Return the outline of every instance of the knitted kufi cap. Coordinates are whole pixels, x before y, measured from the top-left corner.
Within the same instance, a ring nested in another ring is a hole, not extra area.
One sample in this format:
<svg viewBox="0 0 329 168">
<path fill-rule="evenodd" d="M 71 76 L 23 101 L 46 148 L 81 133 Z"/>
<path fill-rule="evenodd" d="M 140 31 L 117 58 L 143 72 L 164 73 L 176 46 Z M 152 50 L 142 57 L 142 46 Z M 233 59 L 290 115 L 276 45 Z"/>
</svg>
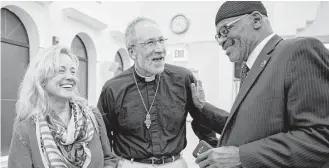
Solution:
<svg viewBox="0 0 329 168">
<path fill-rule="evenodd" d="M 266 16 L 267 16 L 267 12 L 264 6 L 261 1 L 226 1 L 226 2 L 222 4 L 217 13 L 215 21 L 215 25 L 216 25 L 221 21 L 225 19 L 234 17 L 246 14 L 249 14 L 255 11 L 257 11 Z"/>
</svg>

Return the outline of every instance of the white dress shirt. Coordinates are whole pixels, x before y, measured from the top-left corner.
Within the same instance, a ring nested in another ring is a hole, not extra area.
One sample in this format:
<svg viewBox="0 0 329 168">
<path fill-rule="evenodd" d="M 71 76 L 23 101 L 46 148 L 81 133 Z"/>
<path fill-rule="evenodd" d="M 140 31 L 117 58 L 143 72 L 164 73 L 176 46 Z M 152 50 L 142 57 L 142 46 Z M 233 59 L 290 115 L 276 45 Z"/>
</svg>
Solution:
<svg viewBox="0 0 329 168">
<path fill-rule="evenodd" d="M 265 46 L 268 42 L 275 34 L 273 32 L 272 34 L 268 36 L 258 44 L 254 50 L 252 52 L 248 58 L 246 64 L 250 70 L 252 67 L 252 66 L 260 53 Z"/>
</svg>

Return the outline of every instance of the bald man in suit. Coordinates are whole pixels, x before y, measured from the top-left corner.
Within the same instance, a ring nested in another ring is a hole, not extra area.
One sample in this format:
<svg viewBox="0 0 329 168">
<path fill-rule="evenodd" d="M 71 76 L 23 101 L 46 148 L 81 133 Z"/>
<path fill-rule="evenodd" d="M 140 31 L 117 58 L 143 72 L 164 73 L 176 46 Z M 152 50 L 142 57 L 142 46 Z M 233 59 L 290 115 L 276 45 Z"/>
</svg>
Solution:
<svg viewBox="0 0 329 168">
<path fill-rule="evenodd" d="M 220 8 L 216 16 L 216 38 L 232 62 L 243 62 L 241 74 L 241 88 L 229 113 L 206 102 L 202 86 L 192 84 L 192 94 L 195 105 L 201 110 L 200 123 L 222 135 L 217 147 L 199 155 L 196 161 L 201 168 L 228 167 L 259 168 L 270 167 L 279 168 L 284 167 L 313 168 L 329 166 L 329 118 L 329 52 L 321 42 L 314 38 L 299 38 L 284 40 L 273 32 L 268 19 L 266 10 L 261 2 L 253 1 L 227 1 Z"/>
</svg>

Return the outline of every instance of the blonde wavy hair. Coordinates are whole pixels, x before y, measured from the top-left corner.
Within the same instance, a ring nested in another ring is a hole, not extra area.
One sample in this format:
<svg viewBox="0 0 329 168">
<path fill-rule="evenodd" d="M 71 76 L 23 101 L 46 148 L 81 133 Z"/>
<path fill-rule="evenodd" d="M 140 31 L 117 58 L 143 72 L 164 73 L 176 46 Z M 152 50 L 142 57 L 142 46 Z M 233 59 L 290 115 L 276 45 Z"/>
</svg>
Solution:
<svg viewBox="0 0 329 168">
<path fill-rule="evenodd" d="M 16 113 L 17 115 L 15 121 L 14 128 L 19 122 L 31 117 L 37 120 L 40 114 L 45 115 L 49 114 L 52 110 L 50 106 L 49 97 L 47 92 L 43 86 L 46 81 L 50 78 L 56 75 L 59 69 L 59 56 L 68 55 L 76 64 L 78 70 L 79 62 L 77 57 L 70 52 L 68 48 L 61 46 L 53 46 L 41 52 L 36 56 L 32 59 L 27 69 L 23 80 L 20 85 L 18 93 L 18 100 L 16 104 Z M 80 95 L 76 86 L 75 88 L 74 95 L 71 100 L 83 107 L 87 106 L 87 101 L 82 97 Z"/>
</svg>

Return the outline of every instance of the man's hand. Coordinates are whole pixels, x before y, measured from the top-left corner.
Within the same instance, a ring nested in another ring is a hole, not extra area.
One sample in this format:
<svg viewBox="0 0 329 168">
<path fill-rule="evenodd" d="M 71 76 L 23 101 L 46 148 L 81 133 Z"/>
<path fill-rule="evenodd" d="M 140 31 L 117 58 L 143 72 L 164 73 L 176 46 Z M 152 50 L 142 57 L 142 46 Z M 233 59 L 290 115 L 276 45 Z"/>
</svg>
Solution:
<svg viewBox="0 0 329 168">
<path fill-rule="evenodd" d="M 204 91 L 202 87 L 202 82 L 199 80 L 197 80 L 197 85 L 196 87 L 194 83 L 191 84 L 191 86 L 192 98 L 195 106 L 200 110 L 203 108 L 206 102 L 205 99 L 205 95 Z"/>
<path fill-rule="evenodd" d="M 201 168 L 242 168 L 239 156 L 239 148 L 234 146 L 223 146 L 225 147 L 220 147 L 211 149 L 201 154 L 197 157 L 196 162 L 199 166 Z"/>
</svg>

